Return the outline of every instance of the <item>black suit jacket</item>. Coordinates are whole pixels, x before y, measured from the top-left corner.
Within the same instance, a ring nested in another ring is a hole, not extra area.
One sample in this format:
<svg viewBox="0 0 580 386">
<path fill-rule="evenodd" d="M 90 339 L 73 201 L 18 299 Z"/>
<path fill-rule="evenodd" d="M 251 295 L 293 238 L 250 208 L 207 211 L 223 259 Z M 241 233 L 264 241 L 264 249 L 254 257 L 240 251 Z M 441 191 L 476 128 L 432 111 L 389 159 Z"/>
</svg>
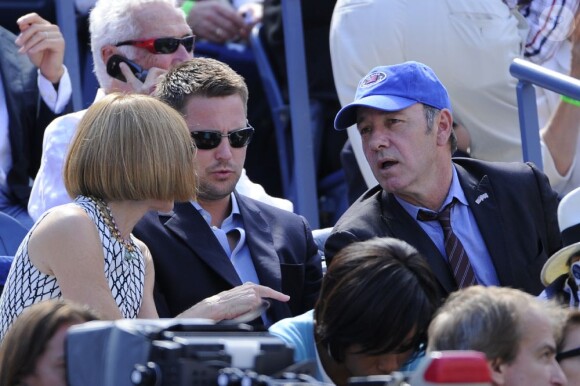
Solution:
<svg viewBox="0 0 580 386">
<path fill-rule="evenodd" d="M 40 96 L 37 84 L 37 69 L 30 61 L 27 56 L 17 52 L 18 48 L 14 42 L 17 36 L 0 26 L 0 45 L 2 49 L 0 56 L 0 71 L 5 95 L 8 114 L 9 134 L 12 156 L 12 169 L 8 172 L 7 181 L 10 189 L 9 194 L 12 202 L 26 207 L 31 189 L 30 179 L 34 179 L 39 168 L 40 164 L 44 131 L 47 125 L 57 116 L 46 105 Z M 70 112 L 72 106 L 70 102 L 63 113 Z"/>
<path fill-rule="evenodd" d="M 233 266 L 213 232 L 196 208 L 190 203 L 176 203 L 171 214 L 149 213 L 137 224 L 133 233 L 149 247 L 154 261 L 156 290 L 156 306 L 161 317 L 173 317 L 203 299 L 242 284 Z M 303 217 L 268 205 L 236 193 L 237 200 L 246 232 L 246 240 L 261 284 L 291 296 L 289 303 L 273 301 L 267 315 L 272 322 L 302 313 L 312 308 L 318 296 L 322 277 L 320 256 L 309 226 Z"/>
<path fill-rule="evenodd" d="M 547 258 L 562 247 L 557 220 L 557 195 L 551 188 L 545 175 L 531 164 L 517 163 L 493 163 L 464 158 L 457 158 L 453 160 L 457 169 L 460 182 L 490 255 L 501 285 L 518 288 L 533 294 L 539 294 L 543 288 L 540 279 L 540 272 Z M 376 237 L 393 237 L 404 240 L 418 249 L 428 261 L 445 294 L 456 290 L 456 285 L 445 259 L 435 245 L 415 220 L 405 211 L 392 194 L 387 193 L 378 186 L 369 190 L 352 205 L 336 224 L 325 245 L 327 263 L 343 247 L 350 243 Z"/>
</svg>

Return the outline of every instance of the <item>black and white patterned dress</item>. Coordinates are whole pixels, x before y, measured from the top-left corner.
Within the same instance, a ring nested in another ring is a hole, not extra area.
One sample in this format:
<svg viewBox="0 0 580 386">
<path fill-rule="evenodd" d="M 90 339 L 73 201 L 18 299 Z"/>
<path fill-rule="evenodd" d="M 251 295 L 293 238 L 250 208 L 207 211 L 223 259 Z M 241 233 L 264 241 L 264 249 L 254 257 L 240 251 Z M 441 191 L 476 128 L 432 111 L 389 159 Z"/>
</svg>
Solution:
<svg viewBox="0 0 580 386">
<path fill-rule="evenodd" d="M 94 222 L 98 230 L 103 247 L 104 259 L 104 274 L 107 280 L 113 296 L 124 318 L 136 318 L 141 306 L 143 297 L 145 274 L 145 263 L 141 251 L 137 247 L 136 257 L 130 260 L 125 259 L 124 246 L 112 236 L 101 215 L 95 202 L 85 196 L 79 196 L 75 201 L 88 215 Z M 56 277 L 44 274 L 31 264 L 28 254 L 28 246 L 29 238 L 36 227 L 36 223 L 21 244 L 14 258 L 0 301 L 0 341 L 2 340 L 6 332 L 15 319 L 28 307 L 44 300 L 63 297 L 62 296 Z M 39 224 L 46 214 L 37 223 Z"/>
</svg>

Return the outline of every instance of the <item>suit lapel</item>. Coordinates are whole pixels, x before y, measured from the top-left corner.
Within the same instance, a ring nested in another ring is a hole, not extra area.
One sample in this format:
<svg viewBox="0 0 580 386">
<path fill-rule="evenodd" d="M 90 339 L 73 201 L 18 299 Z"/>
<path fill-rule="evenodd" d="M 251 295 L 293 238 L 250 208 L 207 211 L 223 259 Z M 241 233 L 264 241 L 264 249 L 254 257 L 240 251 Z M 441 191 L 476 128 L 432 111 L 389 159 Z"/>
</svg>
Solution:
<svg viewBox="0 0 580 386">
<path fill-rule="evenodd" d="M 237 286 L 242 284 L 238 275 L 221 245 L 204 219 L 196 208 L 190 203 L 175 203 L 173 215 L 163 225 L 180 239 L 196 254 L 198 258 L 204 262 L 223 278 L 232 286 Z"/>
<path fill-rule="evenodd" d="M 30 95 L 26 94 L 24 88 L 24 77 L 28 75 L 27 72 L 28 68 L 25 64 L 25 60 L 20 53 L 17 52 L 16 45 L 11 42 L 11 44 L 5 44 L 4 51 L 0 56 L 0 71 L 1 71 L 7 110 L 10 118 L 9 127 L 15 129 L 9 129 L 9 136 L 13 152 L 21 147 L 17 145 L 23 141 L 23 124 L 21 120 L 20 112 L 17 107 L 20 103 L 15 99 L 17 95 L 22 98 L 30 97 Z M 13 39 L 12 35 L 10 32 L 0 28 L 0 42 L 6 42 Z M 18 154 L 12 157 L 18 159 Z"/>
<path fill-rule="evenodd" d="M 441 285 L 447 292 L 451 292 L 457 289 L 455 282 L 444 256 L 442 256 L 436 246 L 415 220 L 405 211 L 392 194 L 388 194 L 383 191 L 383 197 L 381 201 L 383 206 L 381 209 L 383 222 L 390 228 L 389 232 L 394 237 L 405 241 L 412 245 L 424 256 Z"/>
<path fill-rule="evenodd" d="M 462 166 L 455 164 L 461 185 L 477 224 L 494 266 L 500 283 L 509 283 L 514 282 L 512 271 L 507 261 L 509 254 L 506 237 L 507 231 L 503 225 L 499 204 L 494 193 L 488 176 L 484 175 L 479 181 L 471 176 Z"/>
<path fill-rule="evenodd" d="M 246 233 L 246 240 L 259 279 L 261 284 L 281 292 L 281 275 L 280 260 L 274 246 L 271 229 L 267 222 L 263 217 L 260 210 L 253 201 L 244 196 L 240 195 L 235 192 Z"/>
</svg>

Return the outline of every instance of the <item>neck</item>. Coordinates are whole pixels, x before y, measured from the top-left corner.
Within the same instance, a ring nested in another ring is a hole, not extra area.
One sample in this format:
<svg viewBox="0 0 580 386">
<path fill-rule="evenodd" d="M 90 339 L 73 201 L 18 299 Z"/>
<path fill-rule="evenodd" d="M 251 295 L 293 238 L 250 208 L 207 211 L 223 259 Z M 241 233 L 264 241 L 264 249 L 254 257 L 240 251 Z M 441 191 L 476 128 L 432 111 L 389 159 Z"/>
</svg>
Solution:
<svg viewBox="0 0 580 386">
<path fill-rule="evenodd" d="M 440 168 L 441 172 L 437 174 L 433 174 L 425 178 L 425 182 L 416 191 L 399 193 L 393 193 L 398 197 L 407 202 L 413 205 L 426 208 L 437 212 L 441 207 L 450 190 L 452 181 L 452 166 L 448 163 L 448 167 Z"/>
<path fill-rule="evenodd" d="M 217 200 L 210 200 L 198 199 L 198 204 L 211 215 L 211 226 L 221 227 L 223 222 L 230 214 L 232 210 L 232 205 L 231 194 L 225 197 Z"/>
<path fill-rule="evenodd" d="M 110 209 L 115 222 L 123 239 L 128 240 L 130 234 L 137 223 L 145 214 L 149 209 L 142 201 L 112 201 L 110 202 L 106 202 Z"/>
</svg>

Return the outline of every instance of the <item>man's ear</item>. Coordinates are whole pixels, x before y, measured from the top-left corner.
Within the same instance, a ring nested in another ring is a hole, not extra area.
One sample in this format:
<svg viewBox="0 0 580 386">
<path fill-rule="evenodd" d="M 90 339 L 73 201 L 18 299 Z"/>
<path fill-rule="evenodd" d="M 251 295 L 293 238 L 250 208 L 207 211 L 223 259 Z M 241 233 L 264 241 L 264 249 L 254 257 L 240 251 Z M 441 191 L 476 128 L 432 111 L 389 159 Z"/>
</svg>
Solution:
<svg viewBox="0 0 580 386">
<path fill-rule="evenodd" d="M 441 146 L 447 146 L 449 138 L 451 136 L 453 128 L 453 119 L 451 113 L 448 109 L 442 109 L 439 114 L 437 121 L 437 144 Z"/>
<path fill-rule="evenodd" d="M 104 63 L 106 64 L 110 57 L 116 53 L 116 47 L 115 47 L 112 45 L 106 45 L 101 48 L 101 57 Z"/>
<path fill-rule="evenodd" d="M 498 386 L 505 385 L 505 372 L 508 365 L 504 363 L 499 359 L 495 359 L 491 361 L 488 361 L 488 365 L 490 370 L 492 380 L 492 384 Z"/>
</svg>

